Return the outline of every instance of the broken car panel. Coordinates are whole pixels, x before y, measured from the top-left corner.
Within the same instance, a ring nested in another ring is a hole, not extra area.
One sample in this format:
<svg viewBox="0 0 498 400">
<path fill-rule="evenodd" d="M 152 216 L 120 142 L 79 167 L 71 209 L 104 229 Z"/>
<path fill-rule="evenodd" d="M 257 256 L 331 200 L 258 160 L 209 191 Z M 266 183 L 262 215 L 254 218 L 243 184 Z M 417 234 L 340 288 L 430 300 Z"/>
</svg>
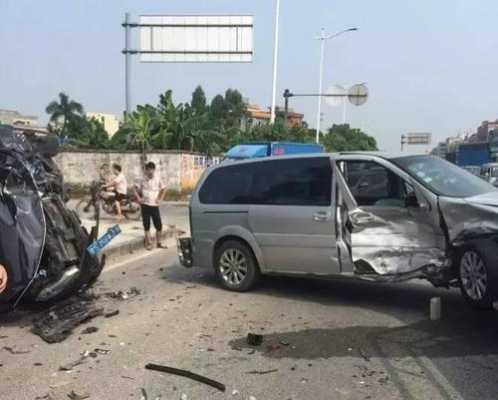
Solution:
<svg viewBox="0 0 498 400">
<path fill-rule="evenodd" d="M 205 173 L 192 196 L 190 207 L 191 238 L 182 238 L 179 242 L 180 261 L 186 266 L 213 266 L 220 281 L 228 289 L 240 291 L 247 290 L 254 285 L 261 274 L 309 275 L 327 277 L 344 276 L 376 281 L 400 281 L 422 277 L 437 286 L 459 285 L 465 298 L 476 307 L 489 307 L 497 294 L 498 192 L 492 185 L 441 159 L 429 156 L 387 156 L 374 153 L 342 153 L 269 158 L 215 166 Z"/>
<path fill-rule="evenodd" d="M 0 283 L 0 302 L 16 305 L 24 296 L 35 302 L 53 302 L 75 293 L 81 288 L 94 282 L 100 273 L 103 264 L 96 258 L 86 253 L 86 248 L 92 240 L 74 212 L 68 209 L 64 202 L 64 189 L 60 172 L 51 158 L 58 152 L 56 138 L 45 135 L 38 136 L 32 133 L 30 137 L 8 126 L 2 125 L 0 131 L 0 261 L 6 285 Z"/>
</svg>

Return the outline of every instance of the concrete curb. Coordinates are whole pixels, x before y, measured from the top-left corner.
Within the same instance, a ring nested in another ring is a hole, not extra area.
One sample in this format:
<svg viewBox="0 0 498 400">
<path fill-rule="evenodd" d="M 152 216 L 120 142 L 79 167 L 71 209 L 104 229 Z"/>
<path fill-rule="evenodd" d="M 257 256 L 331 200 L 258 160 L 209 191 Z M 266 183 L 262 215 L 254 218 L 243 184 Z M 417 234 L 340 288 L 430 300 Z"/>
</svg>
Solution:
<svg viewBox="0 0 498 400">
<path fill-rule="evenodd" d="M 109 265 L 118 262 L 131 255 L 135 255 L 141 252 L 148 252 L 144 247 L 144 241 L 143 237 L 139 237 L 114 245 L 110 244 L 103 252 L 106 257 L 106 264 Z M 165 244 L 170 248 L 176 246 L 176 238 L 181 231 L 175 227 L 176 228 L 171 228 L 163 232 L 163 240 L 165 240 Z"/>
</svg>

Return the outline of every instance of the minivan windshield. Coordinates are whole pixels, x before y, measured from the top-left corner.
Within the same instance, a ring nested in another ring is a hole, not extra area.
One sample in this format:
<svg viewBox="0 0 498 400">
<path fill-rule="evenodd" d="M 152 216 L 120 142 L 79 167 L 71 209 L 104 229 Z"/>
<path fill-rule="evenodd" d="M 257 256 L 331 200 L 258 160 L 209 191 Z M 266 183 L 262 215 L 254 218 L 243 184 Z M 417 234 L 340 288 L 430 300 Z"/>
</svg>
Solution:
<svg viewBox="0 0 498 400">
<path fill-rule="evenodd" d="M 459 167 L 445 160 L 431 156 L 407 156 L 391 160 L 410 174 L 422 184 L 437 194 L 446 196 L 462 198 L 474 196 L 497 190 L 492 185 L 478 177 Z"/>
</svg>

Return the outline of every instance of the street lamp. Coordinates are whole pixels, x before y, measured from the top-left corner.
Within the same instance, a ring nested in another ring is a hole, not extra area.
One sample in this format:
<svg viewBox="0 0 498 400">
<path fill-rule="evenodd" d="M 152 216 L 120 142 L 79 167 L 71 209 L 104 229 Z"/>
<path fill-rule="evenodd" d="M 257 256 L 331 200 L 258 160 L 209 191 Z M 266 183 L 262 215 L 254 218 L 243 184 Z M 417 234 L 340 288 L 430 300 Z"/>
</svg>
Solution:
<svg viewBox="0 0 498 400">
<path fill-rule="evenodd" d="M 272 88 L 272 101 L 270 113 L 270 122 L 272 125 L 275 121 L 275 117 L 276 113 L 275 109 L 276 105 L 276 91 L 277 79 L 278 57 L 278 49 L 279 27 L 280 0 L 276 0 L 275 7 L 275 24 L 273 57 L 273 74 L 272 79 L 273 77 Z"/>
<path fill-rule="evenodd" d="M 343 30 L 334 34 L 326 34 L 324 28 L 321 29 L 321 34 L 315 38 L 321 41 L 320 57 L 319 78 L 318 101 L 317 121 L 316 128 L 316 143 L 319 143 L 320 128 L 321 120 L 321 111 L 322 95 L 323 73 L 324 55 L 325 41 L 334 38 L 347 32 L 356 31 L 359 29 L 355 28 L 351 28 Z"/>
</svg>

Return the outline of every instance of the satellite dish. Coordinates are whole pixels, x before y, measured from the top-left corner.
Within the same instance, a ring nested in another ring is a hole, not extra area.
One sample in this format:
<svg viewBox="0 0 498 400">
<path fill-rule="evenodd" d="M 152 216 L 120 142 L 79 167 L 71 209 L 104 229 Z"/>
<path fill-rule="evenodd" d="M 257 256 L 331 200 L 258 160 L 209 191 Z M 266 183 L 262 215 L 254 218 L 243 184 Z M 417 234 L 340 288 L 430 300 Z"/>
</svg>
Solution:
<svg viewBox="0 0 498 400">
<path fill-rule="evenodd" d="M 368 88 L 364 85 L 366 84 L 354 84 L 349 90 L 348 94 L 348 98 L 351 104 L 358 106 L 362 105 L 367 101 L 368 95 Z"/>
<path fill-rule="evenodd" d="M 330 87 L 329 87 L 326 93 L 328 95 L 335 95 L 333 96 L 326 96 L 325 98 L 326 102 L 329 106 L 334 107 L 341 105 L 343 102 L 344 97 L 347 96 L 347 93 L 343 86 L 339 85 L 334 85 Z"/>
</svg>

